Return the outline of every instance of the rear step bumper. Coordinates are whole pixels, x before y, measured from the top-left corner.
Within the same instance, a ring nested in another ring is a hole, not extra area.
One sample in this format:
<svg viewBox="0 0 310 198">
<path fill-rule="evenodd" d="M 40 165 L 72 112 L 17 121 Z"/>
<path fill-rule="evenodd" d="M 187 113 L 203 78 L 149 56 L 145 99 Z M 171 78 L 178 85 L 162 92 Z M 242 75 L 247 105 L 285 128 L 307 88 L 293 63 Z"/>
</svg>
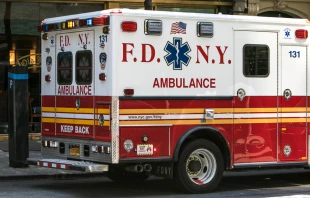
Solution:
<svg viewBox="0 0 310 198">
<path fill-rule="evenodd" d="M 90 173 L 94 173 L 107 172 L 109 167 L 108 165 L 104 164 L 98 164 L 90 162 L 76 161 L 72 160 L 54 159 L 42 159 L 28 158 L 27 160 L 29 165 L 34 165 L 43 167 L 47 167 L 51 168 L 67 170 L 73 170 L 85 172 Z"/>
</svg>

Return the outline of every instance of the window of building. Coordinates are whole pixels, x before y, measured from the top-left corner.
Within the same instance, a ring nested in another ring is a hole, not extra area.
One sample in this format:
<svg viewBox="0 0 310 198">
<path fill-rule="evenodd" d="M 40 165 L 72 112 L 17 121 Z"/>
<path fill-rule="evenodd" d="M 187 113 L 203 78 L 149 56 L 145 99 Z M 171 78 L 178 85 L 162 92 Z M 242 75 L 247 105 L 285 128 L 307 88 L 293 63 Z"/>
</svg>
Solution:
<svg viewBox="0 0 310 198">
<path fill-rule="evenodd" d="M 267 77 L 269 74 L 269 57 L 270 59 L 269 52 L 269 47 L 266 45 L 245 45 L 243 48 L 243 55 L 244 59 L 243 64 L 243 72 L 244 76 L 249 77 Z"/>
<path fill-rule="evenodd" d="M 78 51 L 76 54 L 76 83 L 79 84 L 91 84 L 92 82 L 92 52 L 89 50 L 85 51 Z"/>
<path fill-rule="evenodd" d="M 72 84 L 72 53 L 70 52 L 59 52 L 57 58 L 57 80 L 59 85 L 68 85 Z"/>
</svg>

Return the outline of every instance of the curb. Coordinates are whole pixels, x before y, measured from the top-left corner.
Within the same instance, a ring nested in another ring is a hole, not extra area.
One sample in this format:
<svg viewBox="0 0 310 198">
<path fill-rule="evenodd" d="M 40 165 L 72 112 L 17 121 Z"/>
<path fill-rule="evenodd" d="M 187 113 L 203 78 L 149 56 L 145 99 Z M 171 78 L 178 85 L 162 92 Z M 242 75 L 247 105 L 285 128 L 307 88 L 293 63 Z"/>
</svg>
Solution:
<svg viewBox="0 0 310 198">
<path fill-rule="evenodd" d="M 41 133 L 29 133 L 29 140 L 36 141 L 41 140 Z M 0 134 L 0 141 L 8 141 L 9 137 L 8 139 L 8 134 Z"/>
<path fill-rule="evenodd" d="M 51 179 L 56 180 L 71 179 L 84 178 L 101 177 L 105 177 L 104 173 L 70 173 L 66 174 L 45 174 L 37 175 L 39 174 L 33 175 L 16 175 L 4 176 L 0 176 L 0 180 L 3 181 L 16 180 L 20 180 L 39 179 Z"/>
</svg>

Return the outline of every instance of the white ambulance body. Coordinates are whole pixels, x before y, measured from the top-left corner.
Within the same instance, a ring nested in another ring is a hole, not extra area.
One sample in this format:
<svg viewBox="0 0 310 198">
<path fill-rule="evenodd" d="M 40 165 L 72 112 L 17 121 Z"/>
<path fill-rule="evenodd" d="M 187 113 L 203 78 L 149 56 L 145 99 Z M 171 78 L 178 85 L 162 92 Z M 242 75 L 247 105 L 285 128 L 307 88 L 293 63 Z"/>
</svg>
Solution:
<svg viewBox="0 0 310 198">
<path fill-rule="evenodd" d="M 299 166 L 304 167 L 309 165 L 307 111 L 309 87 L 307 83 L 308 73 L 308 40 L 309 20 L 224 15 L 151 11 L 123 9 L 115 9 L 46 19 L 41 23 L 42 37 L 42 152 L 46 160 L 28 159 L 38 165 L 56 168 L 75 169 L 93 172 L 107 172 L 107 176 L 113 180 L 142 180 L 151 175 L 175 178 L 180 182 L 180 186 L 190 192 L 207 192 L 213 190 L 220 181 L 224 170 L 240 168 L 279 166 Z"/>
</svg>

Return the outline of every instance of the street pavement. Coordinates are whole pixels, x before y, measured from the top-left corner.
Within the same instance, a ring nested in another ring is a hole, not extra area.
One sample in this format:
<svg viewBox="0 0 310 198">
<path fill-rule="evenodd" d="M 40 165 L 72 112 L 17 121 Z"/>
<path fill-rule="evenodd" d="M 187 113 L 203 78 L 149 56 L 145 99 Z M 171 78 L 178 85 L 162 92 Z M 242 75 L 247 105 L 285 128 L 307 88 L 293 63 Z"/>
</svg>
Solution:
<svg viewBox="0 0 310 198">
<path fill-rule="evenodd" d="M 98 177 L 102 177 L 102 174 L 94 173 L 87 173 L 79 171 L 67 170 L 57 169 L 42 167 L 31 165 L 25 168 L 14 168 L 9 166 L 9 157 L 10 153 L 8 151 L 8 141 L 0 141 L 0 181 L 4 180 L 19 179 L 41 179 L 45 178 L 52 179 L 56 179 L 79 178 Z M 265 174 L 263 175 L 284 174 L 300 173 L 302 174 L 306 173 L 310 174 L 310 170 L 305 170 L 302 168 L 298 168 L 296 169 L 287 169 L 273 170 L 275 169 L 267 170 L 243 170 L 235 172 L 231 172 L 229 171 L 224 173 L 224 177 L 247 176 L 251 177 L 256 175 L 260 175 Z M 40 151 L 41 147 L 40 141 L 29 141 L 29 158 L 42 158 Z"/>
</svg>

